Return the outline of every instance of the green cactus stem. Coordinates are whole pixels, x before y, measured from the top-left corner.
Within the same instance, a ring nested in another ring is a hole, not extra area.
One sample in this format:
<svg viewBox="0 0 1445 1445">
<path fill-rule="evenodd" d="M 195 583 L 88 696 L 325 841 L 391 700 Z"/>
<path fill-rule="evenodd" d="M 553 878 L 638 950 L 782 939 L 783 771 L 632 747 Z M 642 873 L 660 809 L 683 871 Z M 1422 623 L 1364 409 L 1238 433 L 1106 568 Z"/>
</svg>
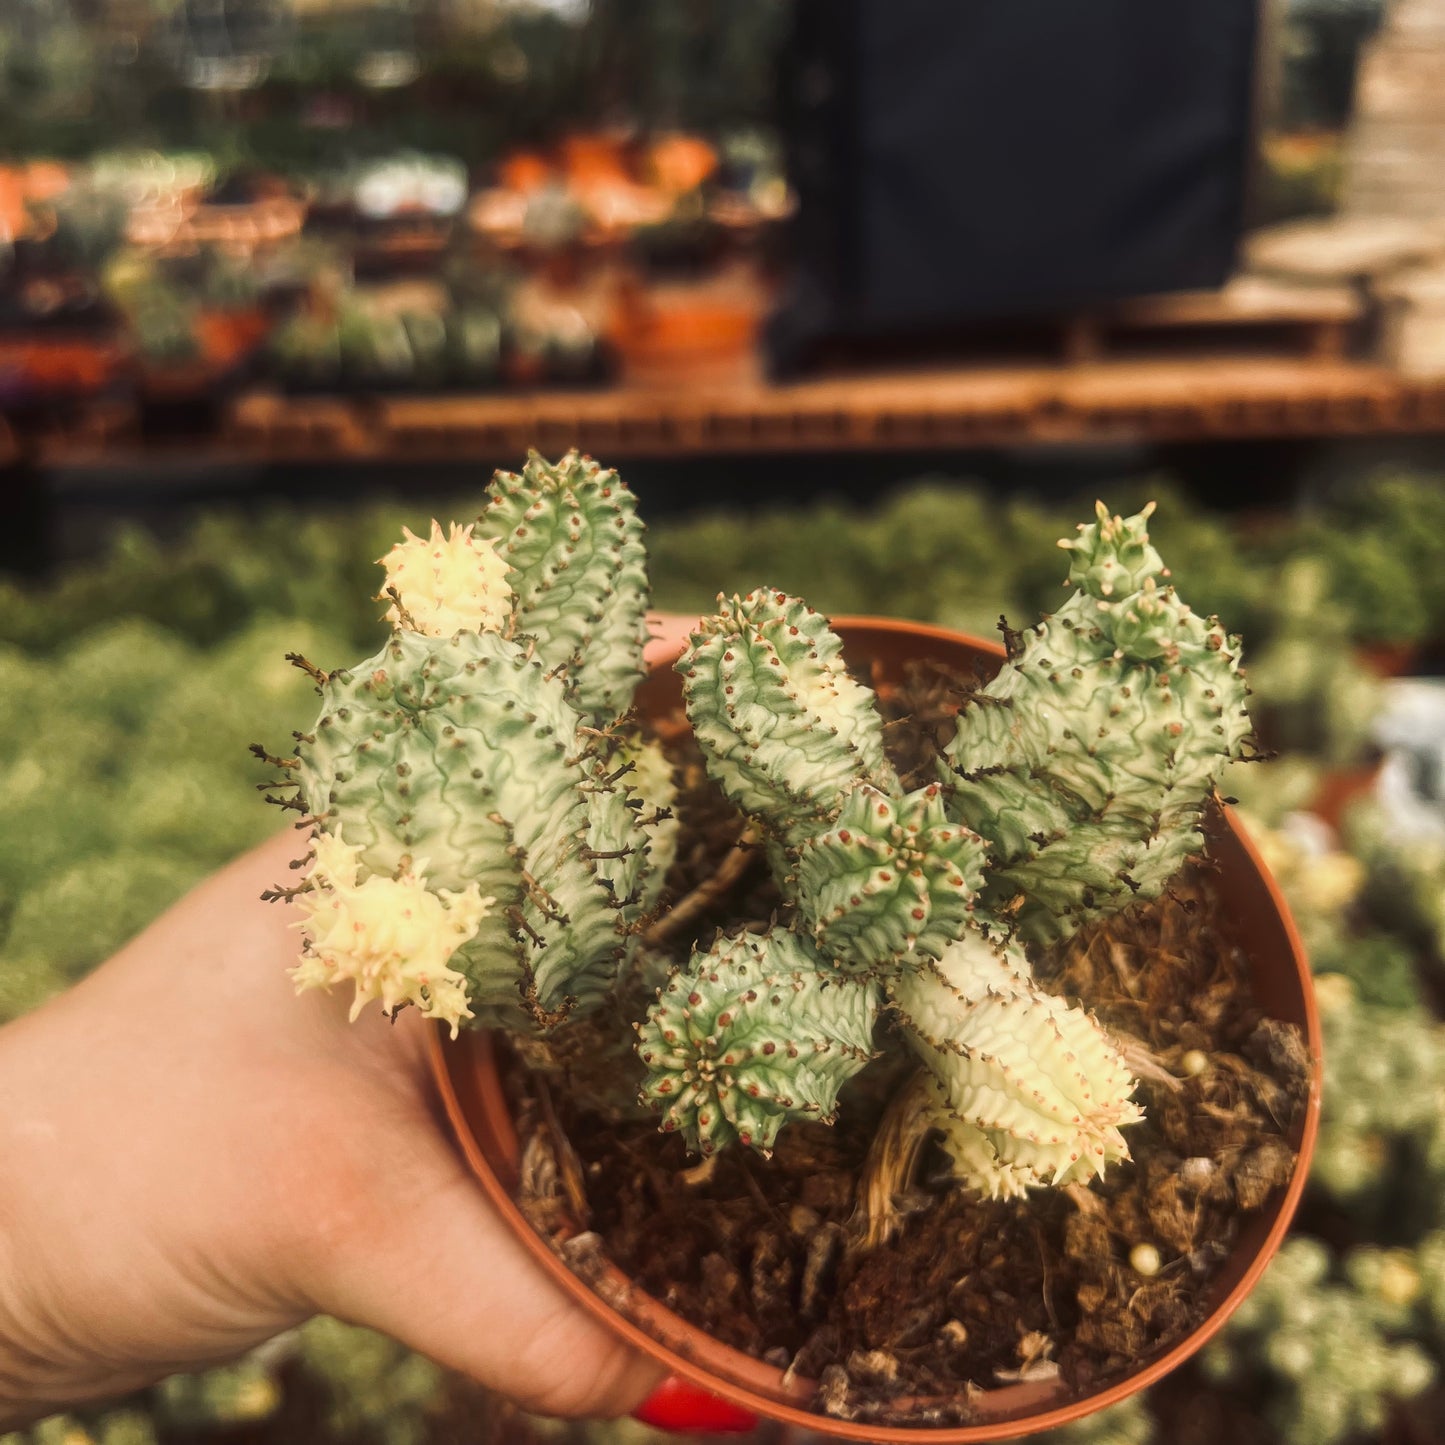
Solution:
<svg viewBox="0 0 1445 1445">
<path fill-rule="evenodd" d="M 938 1098 L 929 1121 L 941 1130 L 958 1179 L 989 1197 L 1011 1197 L 1039 1184 L 1061 1184 L 1102 1174 L 1108 1162 L 1129 1157 L 1121 1129 L 1143 1117 L 1132 1099 L 1133 1081 L 1120 1051 L 1091 1015 L 1040 989 L 1030 976 L 1026 959 L 1016 946 L 1000 949 L 971 929 L 930 967 L 901 973 L 889 986 L 890 997 L 905 1026 L 905 1036 L 933 1078 Z"/>
<path fill-rule="evenodd" d="M 963 933 L 983 879 L 984 845 L 969 829 L 946 819 L 940 786 L 935 783 L 896 800 L 865 784 L 850 792 L 832 829 L 804 841 L 798 848 L 795 891 L 800 915 L 822 951 L 836 967 L 855 972 L 888 972 L 909 957 L 934 958 Z"/>
<path fill-rule="evenodd" d="M 1230 639 L 1216 621 L 1198 618 L 1163 581 L 1168 575 L 1147 536 L 1148 507 L 1128 520 L 1110 516 L 1101 502 L 1096 523 L 1081 526 L 1079 540 L 1063 543 L 1072 553 L 1070 580 L 1078 589 L 1057 614 L 1013 640 L 1012 657 L 960 717 L 949 751 L 950 812 L 987 840 L 994 864 L 979 909 L 1029 942 L 1051 943 L 1131 902 L 1157 897 L 1185 861 L 1203 848 L 1200 818 L 1225 762 L 1244 756 L 1251 735 L 1237 639 Z"/>
<path fill-rule="evenodd" d="M 890 794 L 898 792 L 897 776 L 883 751 L 881 720 L 870 690 L 849 677 L 841 656 L 841 643 L 823 617 L 800 600 L 772 590 L 755 590 L 745 598 L 719 599 L 718 615 L 703 620 L 676 667 L 682 676 L 688 716 L 712 777 L 736 805 L 759 820 L 773 839 L 793 845 L 836 819 L 843 795 L 864 782 Z"/>
<path fill-rule="evenodd" d="M 478 522 L 480 531 L 495 540 L 498 552 L 511 569 L 507 579 L 516 596 L 518 631 L 536 637 L 538 652 L 548 667 L 566 667 L 575 706 L 603 727 L 624 714 L 644 673 L 642 658 L 648 635 L 645 618 L 649 598 L 643 525 L 636 515 L 635 499 L 618 474 L 573 451 L 553 465 L 533 451 L 520 474 L 497 472 L 488 490 L 490 499 Z"/>
<path fill-rule="evenodd" d="M 661 1129 L 681 1132 L 690 1150 L 707 1156 L 735 1139 L 767 1155 L 782 1125 L 790 1119 L 833 1121 L 840 1087 L 870 1060 L 877 1001 L 873 986 L 830 972 L 805 940 L 784 931 L 720 939 L 668 979 L 639 1029 L 638 1053 L 648 1073 L 640 1097 L 662 1116 Z"/>
<path fill-rule="evenodd" d="M 616 913 L 588 858 L 589 794 L 603 790 L 562 683 L 515 643 L 490 632 L 460 632 L 446 640 L 398 630 L 377 655 L 354 668 L 319 678 L 323 706 L 317 725 L 299 742 L 297 775 L 306 806 L 325 831 L 357 847 L 361 876 L 394 878 L 424 859 L 431 888 L 461 891 L 474 885 L 497 902 L 449 963 L 465 977 L 476 1022 L 523 1022 L 523 1003 L 535 1022 L 601 1001 L 614 975 L 621 941 Z"/>
</svg>

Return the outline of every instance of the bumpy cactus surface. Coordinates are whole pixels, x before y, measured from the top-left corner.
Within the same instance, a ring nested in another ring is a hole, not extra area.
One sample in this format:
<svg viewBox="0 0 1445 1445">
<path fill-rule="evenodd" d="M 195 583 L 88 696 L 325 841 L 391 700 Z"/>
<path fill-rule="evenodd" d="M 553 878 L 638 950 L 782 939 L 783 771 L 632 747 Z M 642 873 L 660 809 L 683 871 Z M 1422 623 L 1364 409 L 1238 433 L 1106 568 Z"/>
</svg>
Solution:
<svg viewBox="0 0 1445 1445">
<path fill-rule="evenodd" d="M 787 1119 L 813 1117 L 831 1123 L 840 1087 L 872 1057 L 871 1041 L 877 1009 L 875 990 L 830 977 L 805 939 L 780 930 L 764 936 L 744 934 L 698 954 L 662 988 L 639 1031 L 639 1055 L 649 1071 L 643 1096 L 661 1111 L 664 1131 L 681 1130 L 690 1148 L 706 1155 L 734 1139 L 766 1153 Z"/>
<path fill-rule="evenodd" d="M 710 774 L 763 844 L 784 904 L 771 924 L 749 919 L 673 969 L 635 1029 L 640 1101 L 704 1156 L 735 1142 L 766 1153 L 789 1119 L 832 1120 L 844 1086 L 888 1040 L 880 1016 L 916 1059 L 922 1126 L 938 1128 L 961 1183 L 995 1197 L 1095 1176 L 1128 1152 L 1123 1130 L 1140 1118 L 1126 1055 L 1092 1016 L 1036 984 L 1025 951 L 1159 891 L 1202 842 L 1198 822 L 1223 763 L 1243 753 L 1249 732 L 1236 643 L 1177 599 L 1140 516 L 1113 518 L 1102 508 L 1069 547 L 1074 593 L 1056 615 L 1012 640 L 1010 660 L 961 714 L 934 781 L 907 791 L 888 755 L 873 691 L 847 670 L 839 637 L 804 601 L 767 588 L 720 602 L 678 661 L 688 717 Z M 298 987 L 352 983 L 356 1005 L 412 1006 L 452 1027 L 500 1024 L 529 1035 L 533 1058 L 572 1016 L 636 1017 L 639 981 L 660 976 L 651 934 L 669 935 L 662 885 L 676 849 L 675 780 L 659 744 L 640 735 L 629 715 L 646 639 L 646 561 L 633 498 L 616 474 L 572 453 L 554 465 L 533 454 L 520 474 L 498 473 L 477 523 L 405 538 L 383 559 L 390 638 L 374 657 L 329 675 L 313 667 L 323 708 L 283 767 L 316 834 L 311 872 L 298 892 L 305 946 Z M 619 1057 L 605 1044 L 593 1050 L 598 1071 Z"/>
<path fill-rule="evenodd" d="M 1016 946 L 998 950 L 976 930 L 969 930 L 930 966 L 901 974 L 890 989 L 908 1040 L 932 1077 L 939 1097 L 930 1121 L 941 1128 L 958 1176 L 989 1195 L 1010 1196 L 1038 1183 L 1058 1184 L 1102 1174 L 1107 1163 L 1129 1156 L 1121 1128 L 1142 1117 L 1131 1097 L 1133 1082 L 1118 1048 L 1090 1015 L 1041 990 L 1032 980 L 1027 960 Z"/>
<path fill-rule="evenodd" d="M 510 569 L 508 581 L 516 596 L 518 631 L 536 636 L 539 655 L 550 665 L 566 665 L 577 708 L 603 724 L 618 718 L 630 705 L 633 692 L 643 676 L 642 654 L 647 638 L 645 617 L 648 595 L 642 527 L 632 494 L 615 472 L 573 452 L 551 465 L 533 452 L 520 474 L 497 473 L 479 524 Z"/>
<path fill-rule="evenodd" d="M 1202 850 L 1199 817 L 1225 762 L 1241 756 L 1251 733 L 1237 640 L 1190 610 L 1163 581 L 1168 574 L 1145 529 L 1152 505 L 1128 520 L 1110 516 L 1101 503 L 1096 523 L 1081 526 L 1079 539 L 1062 543 L 1071 553 L 1070 582 L 1078 589 L 1057 613 L 1017 639 L 1011 658 L 961 717 L 949 754 L 954 813 L 988 841 L 994 864 L 980 902 L 987 911 L 1014 909 L 1013 928 L 1023 939 L 1050 943 L 1138 898 L 1156 898 L 1187 859 Z"/>
<path fill-rule="evenodd" d="M 869 690 L 847 675 L 840 642 L 823 617 L 800 600 L 761 589 L 744 598 L 722 599 L 716 616 L 702 620 L 679 670 L 683 677 L 689 717 L 717 784 L 745 812 L 756 815 L 774 837 L 794 843 L 837 815 L 842 795 L 856 783 L 869 783 L 885 791 L 897 790 L 897 779 L 883 749 L 882 724 Z"/>
<path fill-rule="evenodd" d="M 1014 642 L 1012 659 L 961 715 L 935 785 L 906 795 L 883 751 L 881 719 L 868 688 L 846 674 L 837 638 L 800 600 L 769 590 L 722 602 L 718 615 L 702 622 L 681 662 L 689 718 L 714 778 L 770 844 L 768 857 L 793 911 L 791 927 L 815 946 L 802 960 L 836 991 L 870 997 L 881 983 L 895 1024 L 926 1070 L 936 1096 L 920 1117 L 940 1130 L 960 1181 L 994 1196 L 1093 1176 L 1128 1153 L 1122 1129 L 1140 1118 L 1124 1054 L 1090 1015 L 1044 992 L 1032 979 L 1022 943 L 1052 941 L 1139 898 L 1155 897 L 1202 842 L 1198 823 L 1223 763 L 1242 754 L 1249 732 L 1236 642 L 1191 612 L 1162 581 L 1167 574 L 1146 533 L 1150 508 L 1126 521 L 1101 508 L 1071 543 L 1073 595 L 1059 613 Z M 738 1051 L 746 1024 L 731 1008 L 710 1014 L 710 1047 L 725 1057 Z M 673 982 L 687 996 L 709 999 L 710 964 L 695 957 Z M 657 1090 L 675 1061 L 654 1050 L 644 1094 L 657 1108 L 669 1107 Z"/>
<path fill-rule="evenodd" d="M 460 632 L 445 641 L 398 629 L 375 657 L 322 683 L 323 710 L 312 734 L 300 739 L 298 777 L 308 810 L 329 833 L 360 849 L 359 862 L 370 878 L 393 878 L 425 858 L 431 887 L 459 891 L 473 884 L 496 903 L 451 962 L 466 978 L 472 1007 L 505 1008 L 527 1000 L 543 1013 L 562 1008 L 569 996 L 590 1005 L 606 994 L 622 945 L 609 899 L 588 856 L 589 794 L 602 789 L 561 680 L 498 633 Z"/>
<path fill-rule="evenodd" d="M 948 820 L 937 783 L 896 799 L 865 783 L 848 794 L 834 826 L 805 839 L 798 848 L 795 877 L 799 914 L 834 967 L 850 972 L 875 973 L 902 962 L 907 956 L 936 957 L 965 929 L 984 875 L 984 844 L 973 832 Z"/>
</svg>

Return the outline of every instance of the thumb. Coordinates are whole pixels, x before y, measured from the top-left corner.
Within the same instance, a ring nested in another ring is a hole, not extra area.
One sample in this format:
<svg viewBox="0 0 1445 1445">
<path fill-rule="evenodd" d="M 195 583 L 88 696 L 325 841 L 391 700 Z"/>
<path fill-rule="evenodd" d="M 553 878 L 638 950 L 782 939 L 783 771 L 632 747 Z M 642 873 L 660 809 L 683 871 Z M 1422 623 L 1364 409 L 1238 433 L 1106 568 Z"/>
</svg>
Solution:
<svg viewBox="0 0 1445 1445">
<path fill-rule="evenodd" d="M 644 651 L 644 661 L 649 664 L 670 660 L 686 645 L 691 634 L 698 625 L 697 619 L 691 616 L 673 613 L 649 612 L 647 616 L 649 638 Z"/>
<path fill-rule="evenodd" d="M 405 1151 L 388 1151 L 370 1175 L 362 1217 L 348 1220 L 314 1293 L 318 1309 L 380 1331 L 503 1394 L 526 1410 L 546 1415 L 593 1417 L 626 1415 L 649 1394 L 666 1372 L 594 1320 L 545 1274 L 486 1201 L 439 1131 L 409 1131 Z"/>
</svg>

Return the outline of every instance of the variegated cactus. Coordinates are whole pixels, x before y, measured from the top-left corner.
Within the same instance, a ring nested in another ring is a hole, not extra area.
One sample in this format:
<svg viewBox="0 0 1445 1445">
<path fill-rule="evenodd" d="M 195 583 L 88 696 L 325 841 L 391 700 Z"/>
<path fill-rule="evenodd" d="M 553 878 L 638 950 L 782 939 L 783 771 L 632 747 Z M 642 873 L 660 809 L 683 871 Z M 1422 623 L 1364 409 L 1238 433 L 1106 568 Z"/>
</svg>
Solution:
<svg viewBox="0 0 1445 1445">
<path fill-rule="evenodd" d="M 678 664 L 689 719 L 711 775 L 763 843 L 785 904 L 773 924 L 746 923 L 672 969 L 636 1030 L 640 1101 L 704 1156 L 732 1142 L 767 1152 L 789 1119 L 832 1120 L 845 1083 L 874 1056 L 882 1014 L 918 1062 L 919 1128 L 938 1128 L 960 1182 L 994 1197 L 1095 1176 L 1128 1153 L 1124 1130 L 1140 1117 L 1126 1054 L 1090 1014 L 1038 986 L 1024 952 L 1160 890 L 1202 843 L 1198 821 L 1223 764 L 1245 751 L 1249 730 L 1237 643 L 1179 601 L 1146 534 L 1149 513 L 1113 518 L 1102 507 L 1069 548 L 1074 593 L 1056 615 L 1011 640 L 1010 660 L 961 714 L 934 781 L 907 791 L 889 757 L 875 697 L 847 668 L 838 636 L 804 601 L 767 588 L 727 600 L 699 624 Z M 298 892 L 306 953 L 295 975 L 299 988 L 352 982 L 356 1005 L 411 1006 L 450 1025 L 501 1025 L 545 1041 L 575 1014 L 615 1018 L 656 957 L 620 969 L 640 933 L 658 925 L 663 880 L 676 847 L 671 765 L 627 719 L 646 641 L 646 558 L 632 496 L 616 474 L 572 453 L 554 466 L 533 454 L 520 474 L 498 473 L 477 523 L 405 538 L 383 559 L 390 637 L 374 658 L 317 679 L 323 710 L 292 758 L 278 758 L 315 833 L 313 870 Z"/>
</svg>

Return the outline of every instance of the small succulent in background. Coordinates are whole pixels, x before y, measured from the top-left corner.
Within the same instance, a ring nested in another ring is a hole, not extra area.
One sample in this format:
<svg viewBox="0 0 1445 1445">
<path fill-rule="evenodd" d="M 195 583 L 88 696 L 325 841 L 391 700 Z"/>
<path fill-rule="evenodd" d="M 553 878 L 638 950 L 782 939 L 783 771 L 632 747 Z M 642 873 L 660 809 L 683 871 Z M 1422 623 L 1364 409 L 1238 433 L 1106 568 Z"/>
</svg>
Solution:
<svg viewBox="0 0 1445 1445">
<path fill-rule="evenodd" d="M 1394 1401 L 1408 1399 L 1429 1387 L 1436 1373 L 1432 1361 L 1415 1342 L 1393 1338 L 1402 1322 L 1402 1284 L 1407 1293 L 1419 1287 L 1403 1279 L 1399 1261 L 1387 1272 L 1379 1259 L 1354 1261 L 1355 1281 L 1333 1279 L 1329 1249 L 1315 1239 L 1300 1237 L 1286 1242 L 1259 1286 L 1240 1305 L 1222 1339 L 1208 1347 L 1202 1358 L 1207 1375 L 1217 1383 L 1255 1381 L 1256 1389 L 1268 1382 L 1271 1395 L 1269 1415 L 1285 1445 L 1331 1445 L 1382 1429 Z M 1374 1288 L 1358 1288 L 1368 1273 L 1374 1276 Z"/>
</svg>

